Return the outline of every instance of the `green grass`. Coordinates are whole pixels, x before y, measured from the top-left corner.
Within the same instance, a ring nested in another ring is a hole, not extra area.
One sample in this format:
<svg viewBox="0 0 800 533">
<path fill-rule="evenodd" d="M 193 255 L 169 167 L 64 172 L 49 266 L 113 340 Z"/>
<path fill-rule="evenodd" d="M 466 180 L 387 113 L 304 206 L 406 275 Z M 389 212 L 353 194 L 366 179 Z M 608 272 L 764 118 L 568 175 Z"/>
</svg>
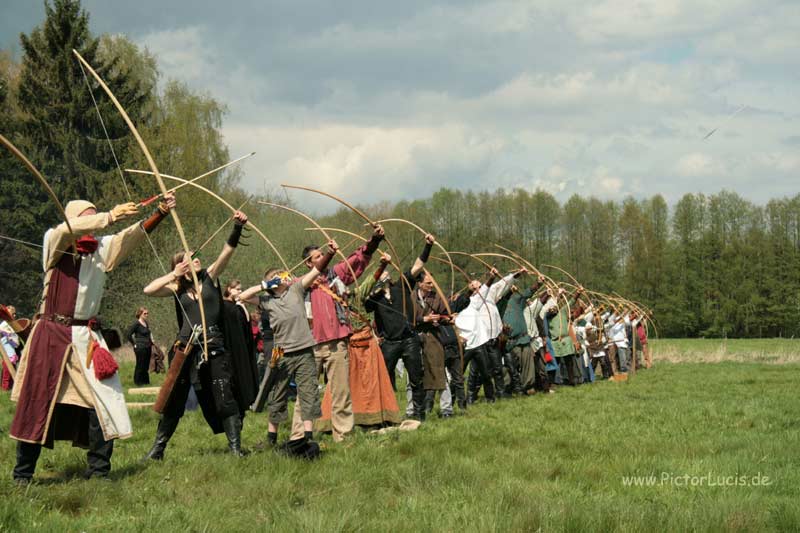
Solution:
<svg viewBox="0 0 800 533">
<path fill-rule="evenodd" d="M 772 338 L 774 339 L 657 339 L 652 341 L 652 347 L 657 360 L 681 363 L 689 362 L 706 363 L 713 363 L 726 361 L 743 362 L 759 362 L 775 364 L 794 363 L 800 363 L 800 339 Z"/>
<path fill-rule="evenodd" d="M 343 446 L 324 439 L 327 451 L 320 462 L 307 463 L 264 452 L 239 460 L 225 454 L 225 436 L 211 436 L 199 412 L 187 413 L 161 464 L 140 465 L 138 460 L 149 449 L 157 418 L 150 410 L 132 410 L 135 437 L 116 443 L 112 481 L 82 481 L 78 476 L 85 466 L 85 452 L 58 442 L 54 451 L 43 450 L 37 475 L 40 483 L 17 489 L 10 481 L 15 445 L 9 438 L 0 441 L 0 530 L 89 531 L 93 530 L 246 531 L 260 530 L 373 531 L 536 531 L 622 530 L 627 531 L 783 531 L 800 529 L 798 450 L 800 446 L 798 383 L 800 366 L 722 361 L 717 364 L 676 364 L 657 360 L 655 368 L 640 372 L 627 383 L 600 383 L 492 405 L 477 405 L 467 415 L 448 420 L 433 419 L 414 432 L 379 435 L 360 433 Z M 653 476 L 658 482 L 665 475 L 708 476 L 718 483 L 720 476 L 769 476 L 769 486 L 679 486 L 667 483 L 654 486 L 625 486 L 624 476 Z M 247 416 L 244 438 L 246 445 L 261 439 L 267 426 L 264 415 Z M 13 407 L 4 394 L 0 400 L 0 427 L 8 428 Z M 130 380 L 130 364 L 123 364 L 123 377 Z M 760 351 L 771 352 L 772 341 L 766 341 Z"/>
</svg>

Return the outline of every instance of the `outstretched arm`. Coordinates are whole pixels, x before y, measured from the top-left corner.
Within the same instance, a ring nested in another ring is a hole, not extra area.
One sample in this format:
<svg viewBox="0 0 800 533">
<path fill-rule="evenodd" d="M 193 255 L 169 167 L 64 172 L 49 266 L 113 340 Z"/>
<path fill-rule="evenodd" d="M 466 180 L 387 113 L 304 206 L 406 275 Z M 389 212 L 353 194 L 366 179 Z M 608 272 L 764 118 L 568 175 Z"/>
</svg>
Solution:
<svg viewBox="0 0 800 533">
<path fill-rule="evenodd" d="M 386 267 L 391 262 L 391 257 L 389 254 L 383 253 L 380 260 L 378 268 L 375 271 L 372 277 L 359 284 L 355 292 L 356 300 L 366 306 L 371 294 L 382 275 Z M 367 308 L 368 313 L 372 311 Z"/>
<path fill-rule="evenodd" d="M 319 275 L 320 273 L 325 271 L 329 263 L 339 248 L 335 240 L 332 239 L 328 241 L 328 252 L 322 256 L 314 267 L 307 273 L 300 280 L 304 288 L 308 289 Z"/>
<path fill-rule="evenodd" d="M 103 238 L 102 256 L 106 272 L 110 272 L 129 256 L 141 242 L 145 238 L 145 234 L 150 234 L 176 205 L 174 192 L 168 192 L 149 218 L 134 224 L 112 236 Z M 121 207 L 127 212 L 127 206 L 118 206 L 117 211 Z"/>
<path fill-rule="evenodd" d="M 428 233 L 425 237 L 425 246 L 421 254 L 415 261 L 410 270 L 411 277 L 414 278 L 421 272 L 429 257 L 432 247 L 435 242 L 434 236 Z"/>
<path fill-rule="evenodd" d="M 65 222 L 47 231 L 45 235 L 43 265 L 45 270 L 52 268 L 60 259 L 63 254 L 77 238 L 105 228 L 123 219 L 139 213 L 133 202 L 118 205 L 109 212 L 71 218 L 69 222 L 72 233 Z"/>
<path fill-rule="evenodd" d="M 487 298 L 489 300 L 496 303 L 510 290 L 515 278 L 526 271 L 521 270 L 516 272 L 513 272 L 502 278 L 497 282 L 491 285 Z"/>
<path fill-rule="evenodd" d="M 242 230 L 248 219 L 245 213 L 237 210 L 234 214 L 234 226 L 229 237 L 218 258 L 208 267 L 207 272 L 211 279 L 216 281 L 221 273 L 224 271 L 238 244 L 241 236 Z"/>
<path fill-rule="evenodd" d="M 177 280 L 189 272 L 190 265 L 188 260 L 184 260 L 176 265 L 173 271 L 166 274 L 150 282 L 144 289 L 144 294 L 148 296 L 157 297 L 163 297 L 172 296 L 178 288 Z"/>
<path fill-rule="evenodd" d="M 260 285 L 253 286 L 243 291 L 239 296 L 239 300 L 243 302 L 248 303 L 252 305 L 258 305 L 258 297 L 259 293 L 263 291 L 263 287 L 259 284 Z"/>
<path fill-rule="evenodd" d="M 371 239 L 348 256 L 347 261 L 357 277 L 360 277 L 369 263 L 373 254 L 384 237 L 384 231 L 382 226 L 378 225 L 374 230 Z M 350 285 L 356 281 L 346 263 L 343 261 L 336 264 L 333 268 L 335 275 L 346 285 Z"/>
</svg>

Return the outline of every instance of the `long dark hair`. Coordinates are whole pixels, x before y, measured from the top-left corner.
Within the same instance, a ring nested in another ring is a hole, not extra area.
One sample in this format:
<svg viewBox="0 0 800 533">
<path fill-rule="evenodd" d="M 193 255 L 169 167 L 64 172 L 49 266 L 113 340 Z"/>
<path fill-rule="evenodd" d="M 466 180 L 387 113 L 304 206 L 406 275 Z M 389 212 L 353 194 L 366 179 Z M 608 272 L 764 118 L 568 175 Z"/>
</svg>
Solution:
<svg viewBox="0 0 800 533">
<path fill-rule="evenodd" d="M 177 292 L 180 294 L 186 292 L 189 288 L 193 287 L 193 282 L 191 279 L 187 279 L 185 275 L 177 279 L 178 287 Z M 178 251 L 172 256 L 171 263 L 171 267 L 173 271 L 178 264 L 183 261 L 186 254 L 184 251 Z M 191 264 L 191 257 L 190 260 L 190 268 L 193 268 Z"/>
</svg>

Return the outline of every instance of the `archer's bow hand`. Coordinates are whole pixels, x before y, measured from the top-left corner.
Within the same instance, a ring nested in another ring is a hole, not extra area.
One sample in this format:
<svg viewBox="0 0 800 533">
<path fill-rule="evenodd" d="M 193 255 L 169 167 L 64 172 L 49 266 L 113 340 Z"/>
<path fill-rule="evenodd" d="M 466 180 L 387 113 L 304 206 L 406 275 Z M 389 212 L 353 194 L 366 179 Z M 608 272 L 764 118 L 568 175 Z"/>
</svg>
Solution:
<svg viewBox="0 0 800 533">
<path fill-rule="evenodd" d="M 234 213 L 233 217 L 236 224 L 241 226 L 245 225 L 248 221 L 248 217 L 247 216 L 244 212 L 238 210 Z"/>
<path fill-rule="evenodd" d="M 176 203 L 175 192 L 169 191 L 164 196 L 163 201 L 159 203 L 159 209 L 165 214 L 176 207 Z"/>
<path fill-rule="evenodd" d="M 379 224 L 375 225 L 372 237 L 370 239 L 366 244 L 365 253 L 369 255 L 373 254 L 377 249 L 378 246 L 385 236 L 384 228 Z"/>
</svg>

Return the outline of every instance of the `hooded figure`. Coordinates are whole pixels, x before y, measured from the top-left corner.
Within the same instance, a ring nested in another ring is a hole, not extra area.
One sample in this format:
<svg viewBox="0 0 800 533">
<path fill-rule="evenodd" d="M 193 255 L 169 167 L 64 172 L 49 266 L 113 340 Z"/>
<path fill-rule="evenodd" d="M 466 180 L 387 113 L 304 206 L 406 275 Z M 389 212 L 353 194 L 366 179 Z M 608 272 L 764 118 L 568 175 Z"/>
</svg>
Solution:
<svg viewBox="0 0 800 533">
<path fill-rule="evenodd" d="M 20 361 L 12 396 L 17 405 L 9 433 L 17 442 L 17 462 L 12 476 L 19 482 L 27 482 L 32 478 L 42 445 L 52 448 L 54 440 L 71 440 L 74 445 L 89 449 L 87 477 L 108 476 L 114 439 L 131 437 L 131 424 L 115 362 L 107 350 L 96 316 L 100 309 L 107 274 L 120 264 L 174 206 L 174 196 L 170 194 L 148 220 L 132 225 L 115 234 L 96 238 L 92 234 L 139 212 L 133 203 L 121 204 L 106 213 L 97 213 L 94 205 L 84 200 L 69 201 L 65 210 L 69 225 L 62 223 L 46 232 L 43 241 L 44 287 L 42 301 L 31 334 Z"/>
</svg>

